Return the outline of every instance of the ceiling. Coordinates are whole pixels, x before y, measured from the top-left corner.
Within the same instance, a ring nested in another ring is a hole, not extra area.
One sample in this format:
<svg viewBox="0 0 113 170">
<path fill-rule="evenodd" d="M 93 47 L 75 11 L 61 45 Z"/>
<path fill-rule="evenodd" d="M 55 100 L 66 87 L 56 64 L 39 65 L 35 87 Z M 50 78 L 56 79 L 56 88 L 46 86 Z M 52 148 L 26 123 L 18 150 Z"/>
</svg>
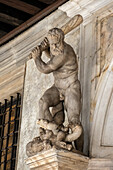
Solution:
<svg viewBox="0 0 113 170">
<path fill-rule="evenodd" d="M 2 45 L 4 44 L 19 34 L 23 31 L 24 31 L 34 24 L 39 21 L 52 12 L 68 0 L 0 0 L 0 45 Z"/>
</svg>

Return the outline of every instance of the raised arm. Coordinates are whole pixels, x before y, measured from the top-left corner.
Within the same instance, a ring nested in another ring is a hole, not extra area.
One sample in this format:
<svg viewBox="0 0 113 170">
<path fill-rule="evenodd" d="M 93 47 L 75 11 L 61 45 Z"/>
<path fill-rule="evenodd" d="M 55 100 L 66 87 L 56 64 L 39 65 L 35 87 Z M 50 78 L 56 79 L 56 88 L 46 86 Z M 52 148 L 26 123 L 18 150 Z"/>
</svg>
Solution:
<svg viewBox="0 0 113 170">
<path fill-rule="evenodd" d="M 32 53 L 32 57 L 33 57 L 37 67 L 39 71 L 43 73 L 48 74 L 56 70 L 62 66 L 65 61 L 65 56 L 62 54 L 59 55 L 51 58 L 50 61 L 49 60 L 46 64 L 41 58 L 41 52 L 38 51 L 40 51 L 39 47 L 38 47 L 34 49 Z"/>
</svg>

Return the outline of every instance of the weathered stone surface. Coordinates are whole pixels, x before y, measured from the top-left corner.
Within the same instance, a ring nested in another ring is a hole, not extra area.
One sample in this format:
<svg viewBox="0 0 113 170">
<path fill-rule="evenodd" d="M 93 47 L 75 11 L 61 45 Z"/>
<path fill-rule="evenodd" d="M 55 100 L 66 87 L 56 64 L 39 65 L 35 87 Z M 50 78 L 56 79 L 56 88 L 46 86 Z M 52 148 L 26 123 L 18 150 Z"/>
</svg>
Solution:
<svg viewBox="0 0 113 170">
<path fill-rule="evenodd" d="M 113 129 L 113 116 L 112 112 L 113 108 L 113 58 L 112 60 L 113 46 L 112 40 L 113 38 L 113 29 L 111 29 L 113 24 L 113 14 L 108 15 L 106 12 L 106 15 L 103 19 L 101 15 L 101 17 L 98 21 L 98 34 L 97 45 L 99 50 L 98 52 L 97 59 L 98 69 L 99 67 L 98 74 L 99 73 L 97 77 L 95 77 L 97 83 L 95 87 L 96 87 L 93 100 L 91 101 L 92 103 L 91 110 L 93 115 L 93 119 L 91 135 L 90 150 L 90 155 L 94 157 L 109 157 L 109 155 L 113 156 L 113 137 L 112 133 L 110 133 Z"/>
<path fill-rule="evenodd" d="M 113 129 L 113 113 L 112 115 L 113 105 L 113 69 L 112 71 L 113 65 L 113 59 L 107 71 L 102 75 L 100 83 L 98 88 L 101 90 L 98 93 L 97 103 L 96 106 L 94 114 L 95 114 L 94 117 L 91 136 L 90 151 L 92 156 L 97 157 L 108 157 L 111 153 L 113 156 L 113 144 L 112 146 L 113 139 L 113 135 L 111 132 Z"/>
<path fill-rule="evenodd" d="M 101 158 L 103 159 L 96 158 L 92 158 L 94 159 L 90 159 L 89 162 L 88 166 L 88 170 L 113 170 L 113 159 L 109 159 Z"/>
<path fill-rule="evenodd" d="M 33 139 L 34 137 L 38 136 L 38 126 L 36 123 L 36 122 L 38 118 L 38 102 L 41 94 L 42 95 L 48 86 L 49 88 L 53 82 L 53 78 L 52 75 L 45 76 L 45 75 L 40 74 L 36 68 L 35 64 L 33 60 L 30 60 L 28 63 L 27 61 L 26 70 L 25 80 L 24 89 L 23 105 L 22 112 L 21 128 L 20 132 L 19 149 L 18 158 L 18 162 L 17 169 L 20 170 L 20 169 L 24 170 L 28 170 L 29 169 L 23 161 L 27 156 L 26 153 L 26 147 L 27 143 Z"/>
<path fill-rule="evenodd" d="M 100 72 L 101 72 L 100 74 L 107 69 L 112 59 L 113 55 L 112 52 L 113 54 L 113 14 L 111 14 L 100 20 Z"/>
<path fill-rule="evenodd" d="M 25 161 L 27 165 L 29 165 L 31 170 L 54 170 L 52 169 L 57 170 L 87 170 L 89 158 L 82 155 L 81 155 L 71 152 L 63 150 L 62 150 L 50 149 L 52 150 L 44 151 L 40 153 L 35 156 L 33 156 L 29 158 Z"/>
</svg>

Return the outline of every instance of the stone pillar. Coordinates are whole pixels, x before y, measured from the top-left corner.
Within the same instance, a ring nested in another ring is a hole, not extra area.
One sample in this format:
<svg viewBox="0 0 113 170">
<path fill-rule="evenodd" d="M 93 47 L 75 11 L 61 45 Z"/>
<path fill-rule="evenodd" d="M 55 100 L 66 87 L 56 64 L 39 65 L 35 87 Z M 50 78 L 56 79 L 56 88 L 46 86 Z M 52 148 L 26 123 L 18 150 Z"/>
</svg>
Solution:
<svg viewBox="0 0 113 170">
<path fill-rule="evenodd" d="M 38 132 L 38 126 L 36 123 L 36 122 L 38 118 L 39 110 L 38 106 L 38 102 L 43 93 L 45 92 L 47 88 L 51 87 L 53 83 L 53 79 L 52 75 L 45 75 L 40 73 L 37 69 L 35 64 L 33 60 L 29 60 L 27 63 L 26 67 L 26 71 L 24 89 L 23 106 L 22 111 L 21 126 L 19 143 L 18 158 L 17 170 L 29 170 L 29 169 L 25 163 L 22 161 L 27 158 L 26 151 L 26 145 L 32 140 L 39 135 Z"/>
<path fill-rule="evenodd" d="M 30 169 L 33 170 L 51 170 L 87 170 L 88 166 L 89 158 L 82 155 L 77 154 L 72 152 L 70 152 L 66 150 L 63 150 L 51 149 L 46 151 L 40 152 L 40 153 L 25 160 L 26 164 L 29 165 Z"/>
</svg>

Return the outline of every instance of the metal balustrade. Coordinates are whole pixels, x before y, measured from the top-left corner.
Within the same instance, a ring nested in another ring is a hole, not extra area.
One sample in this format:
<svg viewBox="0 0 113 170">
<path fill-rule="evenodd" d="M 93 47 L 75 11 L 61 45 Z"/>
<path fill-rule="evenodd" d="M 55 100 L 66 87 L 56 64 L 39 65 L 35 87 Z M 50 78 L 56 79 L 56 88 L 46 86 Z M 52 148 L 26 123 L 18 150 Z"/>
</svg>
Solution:
<svg viewBox="0 0 113 170">
<path fill-rule="evenodd" d="M 19 127 L 20 115 L 21 101 L 21 97 L 19 93 L 18 92 L 16 99 L 12 96 L 11 97 L 10 101 L 6 101 L 8 100 L 6 98 L 4 104 L 0 103 L 0 170 L 15 170 L 16 156 L 17 145 L 18 139 Z"/>
</svg>

